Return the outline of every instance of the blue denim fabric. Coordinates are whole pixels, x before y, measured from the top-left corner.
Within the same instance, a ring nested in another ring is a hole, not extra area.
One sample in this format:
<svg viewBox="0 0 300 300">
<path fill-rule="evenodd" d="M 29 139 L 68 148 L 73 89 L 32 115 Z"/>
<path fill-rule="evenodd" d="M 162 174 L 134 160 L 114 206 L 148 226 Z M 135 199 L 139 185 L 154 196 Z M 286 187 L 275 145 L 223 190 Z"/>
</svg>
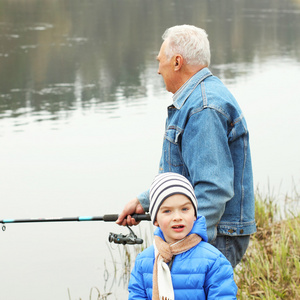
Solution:
<svg viewBox="0 0 300 300">
<path fill-rule="evenodd" d="M 234 269 L 238 263 L 239 264 L 242 258 L 246 251 L 250 241 L 250 235 L 242 236 L 217 235 L 217 237 L 211 244 L 217 248 L 227 259 L 231 264 Z"/>
<path fill-rule="evenodd" d="M 174 103 L 169 107 L 161 159 L 159 168 L 159 172 L 174 172 L 184 175 L 192 183 L 199 204 L 198 215 L 205 216 L 207 223 L 208 242 L 213 242 L 216 238 L 217 234 L 235 236 L 250 235 L 256 231 L 254 216 L 254 197 L 252 168 L 249 144 L 249 135 L 245 119 L 239 106 L 234 97 L 217 77 L 213 76 L 208 68 L 204 68 L 192 77 L 180 93 L 175 95 Z M 137 197 L 147 212 L 149 207 L 149 192 L 147 191 Z"/>
</svg>

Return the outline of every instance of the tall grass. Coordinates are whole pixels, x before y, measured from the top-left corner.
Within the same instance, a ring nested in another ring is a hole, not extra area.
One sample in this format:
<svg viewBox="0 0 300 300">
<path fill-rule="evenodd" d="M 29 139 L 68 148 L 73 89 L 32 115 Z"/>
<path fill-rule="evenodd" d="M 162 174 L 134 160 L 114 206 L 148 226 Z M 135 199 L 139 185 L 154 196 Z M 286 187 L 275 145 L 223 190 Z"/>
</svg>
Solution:
<svg viewBox="0 0 300 300">
<path fill-rule="evenodd" d="M 238 299 L 264 299 L 268 300 L 275 299 L 291 299 L 295 300 L 300 299 L 300 215 L 294 215 L 286 210 L 284 220 L 280 215 L 279 211 L 273 199 L 269 198 L 263 198 L 258 193 L 256 196 L 256 215 L 257 233 L 252 236 L 248 250 L 241 263 L 235 270 L 236 282 L 238 286 Z"/>
</svg>

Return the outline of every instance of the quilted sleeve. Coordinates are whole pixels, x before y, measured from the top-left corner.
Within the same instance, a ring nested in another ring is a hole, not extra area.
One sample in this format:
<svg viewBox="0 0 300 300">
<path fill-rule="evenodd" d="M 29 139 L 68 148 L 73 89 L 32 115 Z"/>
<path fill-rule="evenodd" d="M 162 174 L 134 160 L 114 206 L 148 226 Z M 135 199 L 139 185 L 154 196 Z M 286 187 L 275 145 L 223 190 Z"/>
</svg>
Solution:
<svg viewBox="0 0 300 300">
<path fill-rule="evenodd" d="M 134 300 L 135 299 L 147 299 L 146 288 L 145 290 L 143 279 L 143 273 L 140 265 L 141 261 L 137 258 L 133 269 L 131 273 L 130 279 L 128 287 L 129 295 L 128 299 Z"/>
<path fill-rule="evenodd" d="M 222 256 L 219 256 L 213 265 L 208 272 L 206 276 L 205 285 L 205 291 L 208 299 L 217 299 L 228 300 L 237 299 L 236 297 L 237 291 L 237 287 L 234 281 L 233 275 L 233 271 L 232 267 L 226 258 Z"/>
</svg>

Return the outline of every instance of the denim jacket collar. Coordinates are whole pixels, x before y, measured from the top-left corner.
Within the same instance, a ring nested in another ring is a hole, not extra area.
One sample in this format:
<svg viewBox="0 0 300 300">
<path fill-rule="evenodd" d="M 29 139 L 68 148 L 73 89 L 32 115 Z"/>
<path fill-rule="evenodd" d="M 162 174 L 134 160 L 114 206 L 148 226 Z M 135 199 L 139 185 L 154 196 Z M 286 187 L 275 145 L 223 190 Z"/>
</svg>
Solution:
<svg viewBox="0 0 300 300">
<path fill-rule="evenodd" d="M 187 99 L 197 86 L 207 77 L 212 75 L 211 71 L 207 68 L 204 68 L 191 77 L 173 96 L 173 106 L 179 110 L 184 104 Z"/>
</svg>

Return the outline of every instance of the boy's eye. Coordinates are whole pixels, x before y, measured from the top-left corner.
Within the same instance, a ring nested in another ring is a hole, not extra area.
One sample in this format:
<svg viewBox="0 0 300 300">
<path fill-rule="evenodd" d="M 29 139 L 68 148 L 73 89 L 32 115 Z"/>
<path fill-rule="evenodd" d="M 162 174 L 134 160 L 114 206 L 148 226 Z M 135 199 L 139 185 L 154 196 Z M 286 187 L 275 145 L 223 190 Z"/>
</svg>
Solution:
<svg viewBox="0 0 300 300">
<path fill-rule="evenodd" d="M 170 210 L 163 210 L 163 213 L 170 213 Z"/>
<path fill-rule="evenodd" d="M 181 210 L 186 211 L 190 210 L 189 209 L 188 207 L 185 207 Z"/>
</svg>

